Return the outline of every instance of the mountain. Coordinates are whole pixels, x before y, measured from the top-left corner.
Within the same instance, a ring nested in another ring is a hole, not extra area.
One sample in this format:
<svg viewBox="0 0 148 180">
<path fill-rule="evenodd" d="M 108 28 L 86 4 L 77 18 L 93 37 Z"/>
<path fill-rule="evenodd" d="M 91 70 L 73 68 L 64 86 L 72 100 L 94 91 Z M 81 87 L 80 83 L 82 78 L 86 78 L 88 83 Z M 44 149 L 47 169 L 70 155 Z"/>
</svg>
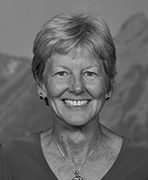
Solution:
<svg viewBox="0 0 148 180">
<path fill-rule="evenodd" d="M 148 144 L 148 100 L 147 102 L 148 96 L 148 20 L 143 13 L 139 13 L 130 17 L 122 26 L 119 32 L 117 37 L 115 37 L 115 43 L 117 51 L 117 68 L 118 74 L 116 78 L 116 86 L 114 94 L 111 100 L 107 104 L 102 113 L 102 120 L 105 124 L 118 133 L 125 135 L 137 141 L 139 141 L 145 144 Z"/>
<path fill-rule="evenodd" d="M 113 96 L 109 101 L 107 101 L 105 106 L 101 113 L 101 122 L 105 125 L 121 135 L 124 135 L 134 140 L 148 145 L 148 68 L 148 20 L 143 13 L 138 13 L 127 19 L 120 29 L 117 36 L 114 38 L 117 54 L 117 68 L 118 74 L 116 78 L 116 85 Z M 46 106 L 44 102 L 39 99 L 36 92 L 36 85 L 30 70 L 31 60 L 27 58 L 12 56 L 0 53 L 0 125 L 0 142 L 1 142 L 14 137 L 26 135 L 30 133 L 50 127 L 52 123 L 52 117 L 50 109 Z"/>
<path fill-rule="evenodd" d="M 50 118 L 51 114 L 47 108 L 44 102 L 41 102 L 38 97 L 36 91 L 36 85 L 32 75 L 30 65 L 31 67 L 31 60 L 27 58 L 19 57 L 12 56 L 0 53 L 0 58 L 0 142 L 1 142 L 14 137 L 26 135 L 37 130 L 47 128 L 48 123 L 50 125 L 48 118 Z"/>
</svg>

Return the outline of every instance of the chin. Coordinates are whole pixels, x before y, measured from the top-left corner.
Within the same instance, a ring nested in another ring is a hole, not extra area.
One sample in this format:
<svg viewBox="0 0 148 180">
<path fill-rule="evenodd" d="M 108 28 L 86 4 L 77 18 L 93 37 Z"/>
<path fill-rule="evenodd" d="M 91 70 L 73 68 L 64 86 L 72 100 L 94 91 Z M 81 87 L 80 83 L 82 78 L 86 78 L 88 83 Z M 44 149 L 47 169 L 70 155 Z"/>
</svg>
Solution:
<svg viewBox="0 0 148 180">
<path fill-rule="evenodd" d="M 82 126 L 87 125 L 91 120 L 92 122 L 93 117 L 92 116 L 90 117 L 91 116 L 86 116 L 86 114 L 82 116 L 79 114 L 76 115 L 68 116 L 69 115 L 65 116 L 60 116 L 60 119 L 62 119 L 62 121 L 71 126 Z"/>
<path fill-rule="evenodd" d="M 82 126 L 87 124 L 91 121 L 99 114 L 100 106 L 100 102 L 92 101 L 89 105 L 82 107 L 75 107 L 73 108 L 65 106 L 65 104 L 63 107 L 63 103 L 53 103 L 52 105 L 52 109 L 55 113 L 56 116 L 61 120 L 67 124 L 73 126 Z M 55 120 L 56 122 L 56 119 Z"/>
<path fill-rule="evenodd" d="M 82 127 L 88 124 L 85 122 L 86 123 L 82 122 L 67 122 L 66 120 L 67 125 L 73 127 L 77 128 Z"/>
</svg>

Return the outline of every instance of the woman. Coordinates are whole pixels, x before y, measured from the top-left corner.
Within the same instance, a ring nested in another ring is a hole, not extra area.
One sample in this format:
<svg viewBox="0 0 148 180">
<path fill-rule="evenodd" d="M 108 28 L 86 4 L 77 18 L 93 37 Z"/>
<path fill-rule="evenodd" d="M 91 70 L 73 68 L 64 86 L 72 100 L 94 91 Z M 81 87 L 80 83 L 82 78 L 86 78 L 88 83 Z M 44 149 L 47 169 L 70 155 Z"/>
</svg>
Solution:
<svg viewBox="0 0 148 180">
<path fill-rule="evenodd" d="M 115 47 L 108 27 L 101 17 L 86 13 L 80 14 L 61 14 L 56 16 L 46 23 L 38 33 L 34 42 L 32 68 L 33 74 L 37 83 L 37 89 L 39 97 L 45 100 L 46 104 L 52 109 L 53 115 L 53 127 L 44 131 L 36 133 L 24 138 L 20 138 L 4 143 L 1 147 L 1 180 L 10 180 L 81 180 L 148 180 L 148 149 L 126 138 L 120 136 L 116 134 L 100 124 L 99 114 L 106 101 L 110 99 L 113 93 L 114 85 L 114 78 L 116 74 L 115 62 L 116 63 Z"/>
</svg>

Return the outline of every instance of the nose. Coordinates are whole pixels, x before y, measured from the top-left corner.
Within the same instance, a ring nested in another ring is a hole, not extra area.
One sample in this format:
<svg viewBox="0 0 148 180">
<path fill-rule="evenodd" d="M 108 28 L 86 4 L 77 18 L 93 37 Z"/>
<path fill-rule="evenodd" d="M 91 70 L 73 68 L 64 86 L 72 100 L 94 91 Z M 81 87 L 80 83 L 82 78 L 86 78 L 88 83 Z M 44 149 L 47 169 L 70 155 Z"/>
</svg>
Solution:
<svg viewBox="0 0 148 180">
<path fill-rule="evenodd" d="M 73 77 L 75 76 L 71 77 L 70 88 L 69 86 L 70 92 L 71 92 L 78 95 L 84 92 L 85 89 L 84 82 L 81 76 Z"/>
</svg>

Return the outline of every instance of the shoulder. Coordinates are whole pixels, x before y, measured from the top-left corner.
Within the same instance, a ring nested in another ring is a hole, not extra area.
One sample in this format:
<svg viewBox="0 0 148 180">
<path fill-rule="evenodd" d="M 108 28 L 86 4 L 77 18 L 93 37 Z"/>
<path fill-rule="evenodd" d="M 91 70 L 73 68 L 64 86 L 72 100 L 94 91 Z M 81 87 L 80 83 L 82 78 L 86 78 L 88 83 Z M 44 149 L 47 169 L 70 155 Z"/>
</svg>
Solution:
<svg viewBox="0 0 148 180">
<path fill-rule="evenodd" d="M 105 127 L 102 128 L 103 132 L 107 138 L 108 139 L 108 143 L 112 149 L 117 151 L 117 155 L 119 152 L 119 155 L 125 155 L 134 156 L 138 155 L 141 156 L 145 154 L 146 156 L 148 153 L 148 147 L 134 141 L 126 137 L 121 136 L 113 132 L 109 129 L 108 129 Z"/>
<path fill-rule="evenodd" d="M 5 143 L 1 144 L 1 148 L 4 155 L 8 154 L 15 155 L 17 156 L 18 154 L 29 151 L 31 149 L 37 148 L 36 147 L 37 139 L 39 135 L 39 133 L 35 133 L 24 137 L 21 137 L 6 141 Z"/>
<path fill-rule="evenodd" d="M 40 153 L 39 144 L 38 140 L 39 142 L 40 133 L 36 133 L 25 137 L 16 138 L 12 140 L 10 140 L 6 142 L 1 145 L 0 150 L 1 155 L 0 156 L 3 162 L 7 167 L 7 169 L 12 170 L 13 168 L 13 172 L 17 172 L 19 168 L 21 172 L 22 168 L 23 167 L 28 168 L 31 161 L 33 161 L 37 164 L 40 160 L 39 151 Z"/>
<path fill-rule="evenodd" d="M 144 179 L 148 178 L 148 170 L 147 172 L 148 166 L 148 148 L 140 144 L 129 139 L 124 137 L 123 140 L 122 146 L 116 162 L 116 172 L 123 173 L 124 171 L 124 176 L 127 177 L 133 177 L 129 179 Z M 127 179 L 129 178 L 124 178 Z"/>
<path fill-rule="evenodd" d="M 7 141 L 4 143 L 0 144 L 0 179 L 9 179 L 10 171 L 15 169 L 14 173 L 15 172 L 17 172 L 18 168 L 21 172 L 21 167 L 27 167 L 33 154 L 35 154 L 36 150 L 36 145 L 35 141 L 37 134 L 33 134 L 28 136 L 14 139 L 12 140 Z M 21 165 L 20 163 L 21 161 Z M 2 174 L 2 178 L 1 176 Z"/>
<path fill-rule="evenodd" d="M 117 161 L 120 168 L 122 168 L 121 167 L 125 169 L 129 172 L 134 171 L 132 172 L 141 173 L 147 174 L 148 160 L 148 147 L 145 146 L 133 141 L 129 139 L 124 137 L 123 140 L 122 146 L 118 157 L 118 161 Z"/>
<path fill-rule="evenodd" d="M 130 157 L 130 159 L 133 158 L 133 159 L 140 160 L 140 158 L 143 162 L 146 161 L 147 161 L 148 164 L 148 147 L 134 141 L 127 138 L 123 138 L 123 145 L 122 149 L 123 153 L 126 157 Z"/>
<path fill-rule="evenodd" d="M 137 142 L 134 141 L 125 137 L 123 139 L 123 145 L 125 148 L 127 150 L 125 151 L 134 155 L 139 154 L 144 154 L 142 153 L 147 154 L 148 154 L 148 146 L 146 146 Z"/>
</svg>

